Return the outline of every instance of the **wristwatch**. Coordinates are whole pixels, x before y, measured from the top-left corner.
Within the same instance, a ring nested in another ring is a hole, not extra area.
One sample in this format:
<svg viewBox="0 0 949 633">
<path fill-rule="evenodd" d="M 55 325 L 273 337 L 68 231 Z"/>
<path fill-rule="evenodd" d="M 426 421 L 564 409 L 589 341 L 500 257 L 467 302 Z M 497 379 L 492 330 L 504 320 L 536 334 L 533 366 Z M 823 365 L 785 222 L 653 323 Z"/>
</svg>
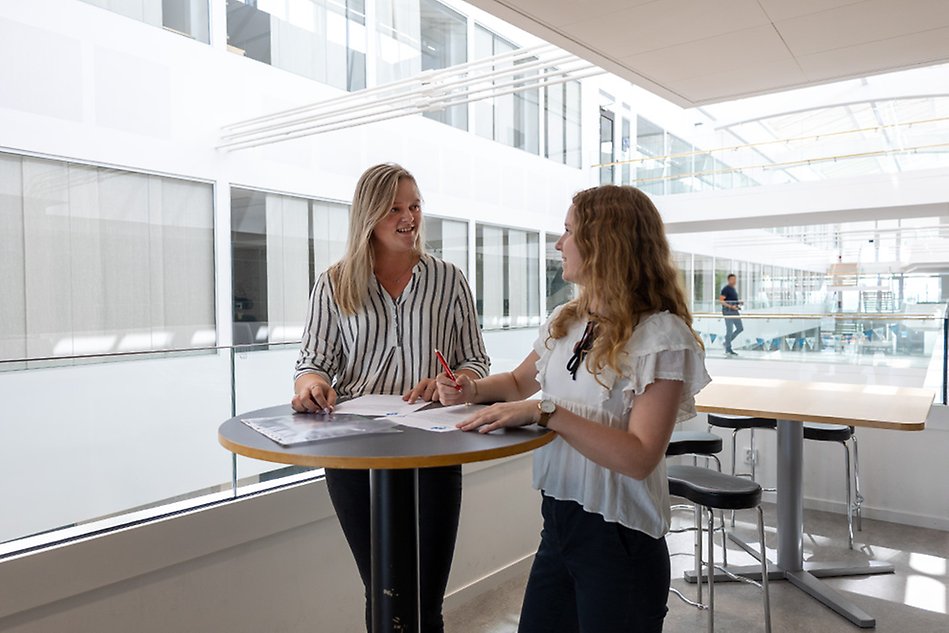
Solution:
<svg viewBox="0 0 949 633">
<path fill-rule="evenodd" d="M 547 428 L 548 422 L 551 416 L 556 412 L 557 408 L 556 404 L 552 400 L 545 399 L 538 402 L 538 408 L 540 415 L 537 424 L 543 428 Z"/>
</svg>

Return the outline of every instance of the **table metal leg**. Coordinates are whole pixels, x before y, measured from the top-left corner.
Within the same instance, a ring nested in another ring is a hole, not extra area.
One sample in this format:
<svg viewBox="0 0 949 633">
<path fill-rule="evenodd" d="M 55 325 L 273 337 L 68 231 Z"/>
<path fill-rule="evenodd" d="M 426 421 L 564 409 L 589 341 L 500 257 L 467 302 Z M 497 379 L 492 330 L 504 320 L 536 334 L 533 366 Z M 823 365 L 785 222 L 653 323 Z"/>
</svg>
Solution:
<svg viewBox="0 0 949 633">
<path fill-rule="evenodd" d="M 834 563 L 804 563 L 803 558 L 803 425 L 799 422 L 779 420 L 777 425 L 778 443 L 777 470 L 777 531 L 778 535 L 777 564 L 769 569 L 768 580 L 786 580 L 861 628 L 875 628 L 875 619 L 852 602 L 845 596 L 818 579 L 822 577 L 829 577 L 893 573 L 893 565 L 870 560 L 864 565 L 850 566 Z M 731 573 L 756 580 L 762 578 L 760 565 L 728 567 Z M 729 538 L 757 558 L 752 548 L 730 533 Z M 734 579 L 723 573 L 715 573 L 715 582 L 727 582 Z M 695 572 L 685 572 L 687 582 L 696 582 Z"/>
<path fill-rule="evenodd" d="M 419 606 L 418 513 L 417 507 L 418 469 L 370 470 L 371 504 L 371 548 L 372 566 L 371 611 L 373 633 L 418 633 L 420 617 Z"/>
<path fill-rule="evenodd" d="M 778 567 L 786 571 L 798 571 L 803 569 L 803 501 L 802 478 L 803 454 L 803 423 L 784 420 L 777 420 L 777 529 L 778 537 L 777 560 Z"/>
</svg>

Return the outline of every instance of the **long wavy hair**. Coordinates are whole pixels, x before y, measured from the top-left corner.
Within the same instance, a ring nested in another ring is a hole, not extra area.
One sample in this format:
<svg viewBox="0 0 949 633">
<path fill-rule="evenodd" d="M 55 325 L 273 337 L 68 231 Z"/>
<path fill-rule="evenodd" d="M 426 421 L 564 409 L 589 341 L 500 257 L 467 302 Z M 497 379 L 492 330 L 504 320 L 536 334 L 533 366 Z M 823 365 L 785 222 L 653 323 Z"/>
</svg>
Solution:
<svg viewBox="0 0 949 633">
<path fill-rule="evenodd" d="M 666 310 L 679 317 L 689 326 L 696 341 L 702 346 L 701 340 L 692 327 L 692 319 L 671 253 L 660 214 L 647 195 L 632 186 L 604 185 L 579 192 L 573 198 L 573 236 L 582 260 L 583 283 L 577 297 L 565 305 L 550 324 L 550 338 L 563 339 L 572 323 L 587 319 L 596 305 L 596 337 L 586 360 L 587 369 L 599 382 L 599 375 L 607 366 L 620 375 L 624 347 L 643 317 L 656 312 Z"/>
<path fill-rule="evenodd" d="M 357 313 L 364 306 L 374 265 L 374 252 L 372 244 L 372 234 L 374 229 L 386 216 L 394 203 L 400 181 L 405 178 L 411 180 L 418 190 L 417 182 L 410 172 L 398 164 L 386 163 L 369 167 L 358 180 L 351 205 L 347 245 L 345 255 L 329 269 L 330 278 L 333 283 L 337 303 L 343 313 L 350 315 Z M 424 251 L 421 224 L 417 229 L 414 249 L 420 256 Z"/>
</svg>

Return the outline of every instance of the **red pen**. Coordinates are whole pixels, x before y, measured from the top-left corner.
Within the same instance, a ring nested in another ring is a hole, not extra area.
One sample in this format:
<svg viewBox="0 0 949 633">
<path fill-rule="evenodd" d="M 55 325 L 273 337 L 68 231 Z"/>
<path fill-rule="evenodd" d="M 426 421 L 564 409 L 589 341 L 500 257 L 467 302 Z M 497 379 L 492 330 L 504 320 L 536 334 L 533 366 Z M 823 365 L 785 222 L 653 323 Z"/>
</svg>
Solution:
<svg viewBox="0 0 949 633">
<path fill-rule="evenodd" d="M 446 374 L 455 384 L 455 390 L 461 390 L 462 388 L 458 383 L 456 377 L 450 368 L 446 360 L 439 350 L 436 349 L 435 352 L 437 359 L 440 363 L 444 369 Z"/>
</svg>

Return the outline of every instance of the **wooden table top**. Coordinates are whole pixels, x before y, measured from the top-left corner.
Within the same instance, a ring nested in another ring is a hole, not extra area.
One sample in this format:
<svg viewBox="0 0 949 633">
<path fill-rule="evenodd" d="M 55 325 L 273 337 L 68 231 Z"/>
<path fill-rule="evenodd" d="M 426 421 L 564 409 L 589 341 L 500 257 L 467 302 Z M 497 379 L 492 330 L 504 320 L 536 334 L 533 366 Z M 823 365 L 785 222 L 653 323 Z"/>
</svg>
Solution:
<svg viewBox="0 0 949 633">
<path fill-rule="evenodd" d="M 527 452 L 551 442 L 557 433 L 535 426 L 501 429 L 488 434 L 454 431 L 437 433 L 401 426 L 401 433 L 386 433 L 336 438 L 285 448 L 240 422 L 241 417 L 266 417 L 292 414 L 292 410 L 288 404 L 245 413 L 225 422 L 219 428 L 218 441 L 229 451 L 245 456 L 266 461 L 306 466 L 351 469 L 392 469 L 436 467 L 491 460 Z"/>
<path fill-rule="evenodd" d="M 806 422 L 816 422 L 909 431 L 923 430 L 935 395 L 931 390 L 916 388 L 820 382 L 810 382 L 775 379 L 717 377 L 695 397 L 698 412 L 754 416 Z"/>
</svg>

